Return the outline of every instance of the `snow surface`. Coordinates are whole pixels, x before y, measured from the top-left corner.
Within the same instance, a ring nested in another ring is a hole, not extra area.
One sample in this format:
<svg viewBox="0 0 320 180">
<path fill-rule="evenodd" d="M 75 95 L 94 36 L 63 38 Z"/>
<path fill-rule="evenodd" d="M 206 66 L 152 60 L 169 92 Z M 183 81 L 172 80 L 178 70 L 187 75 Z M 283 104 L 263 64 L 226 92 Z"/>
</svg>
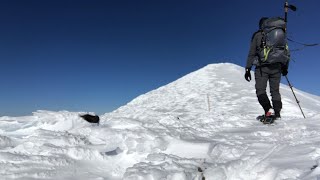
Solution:
<svg viewBox="0 0 320 180">
<path fill-rule="evenodd" d="M 307 118 L 303 118 L 289 87 L 281 84 L 281 91 L 283 102 L 282 120 L 276 121 L 276 125 L 264 125 L 254 118 L 263 112 L 255 97 L 254 81 L 248 83 L 243 79 L 244 68 L 233 64 L 223 63 L 209 65 L 197 71 L 191 73 L 167 85 L 140 96 L 129 103 L 113 112 L 102 115 L 100 126 L 90 124 L 78 117 L 85 112 L 66 112 L 36 111 L 33 116 L 17 117 L 0 117 L 0 179 L 66 179 L 83 180 L 87 179 L 100 180 L 104 179 L 147 180 L 199 180 L 204 178 L 208 180 L 241 180 L 320 179 L 320 142 L 320 97 L 308 94 L 299 90 L 295 91 Z"/>
</svg>

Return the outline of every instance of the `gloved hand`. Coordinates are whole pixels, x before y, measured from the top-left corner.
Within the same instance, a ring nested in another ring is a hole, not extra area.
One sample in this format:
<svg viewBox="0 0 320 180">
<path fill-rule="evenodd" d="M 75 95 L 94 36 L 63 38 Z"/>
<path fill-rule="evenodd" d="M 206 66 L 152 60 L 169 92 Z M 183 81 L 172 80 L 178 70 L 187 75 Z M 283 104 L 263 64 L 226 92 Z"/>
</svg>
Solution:
<svg viewBox="0 0 320 180">
<path fill-rule="evenodd" d="M 252 68 L 246 68 L 246 71 L 244 76 L 247 81 L 250 82 L 251 80 L 251 71 L 250 73 L 251 69 Z"/>
<path fill-rule="evenodd" d="M 288 68 L 284 67 L 283 69 L 282 67 L 282 75 L 285 76 L 288 74 Z"/>
</svg>

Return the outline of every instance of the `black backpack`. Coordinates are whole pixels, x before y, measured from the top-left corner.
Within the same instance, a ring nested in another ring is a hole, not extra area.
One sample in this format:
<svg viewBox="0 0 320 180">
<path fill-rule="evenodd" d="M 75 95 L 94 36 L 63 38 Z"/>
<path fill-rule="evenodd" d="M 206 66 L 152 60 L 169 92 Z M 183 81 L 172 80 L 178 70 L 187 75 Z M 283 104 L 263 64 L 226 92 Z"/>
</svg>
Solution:
<svg viewBox="0 0 320 180">
<path fill-rule="evenodd" d="M 267 64 L 280 63 L 286 65 L 290 59 L 289 54 L 289 49 L 288 49 L 286 33 L 285 32 L 286 24 L 283 18 L 277 17 L 271 17 L 273 18 L 268 18 L 263 21 L 261 25 L 262 40 L 261 45 L 259 52 L 259 59 L 261 64 Z"/>
</svg>

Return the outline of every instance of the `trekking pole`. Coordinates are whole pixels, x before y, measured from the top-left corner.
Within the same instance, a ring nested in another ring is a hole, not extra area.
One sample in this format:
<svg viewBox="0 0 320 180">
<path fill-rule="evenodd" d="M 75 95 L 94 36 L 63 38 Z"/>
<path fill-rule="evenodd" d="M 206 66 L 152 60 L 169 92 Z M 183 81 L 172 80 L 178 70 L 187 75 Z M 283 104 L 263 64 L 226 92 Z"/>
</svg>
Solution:
<svg viewBox="0 0 320 180">
<path fill-rule="evenodd" d="M 292 5 L 288 3 L 288 0 L 286 0 L 284 5 L 285 15 L 284 19 L 285 23 L 285 32 L 287 32 L 287 28 L 288 16 L 288 11 L 289 9 L 293 11 L 296 11 L 297 10 L 296 6 Z M 302 109 L 300 105 L 300 103 L 296 96 L 294 92 L 293 87 L 290 82 L 287 76 L 285 76 L 286 79 L 292 92 L 299 107 L 304 118 L 306 118 Z"/>
<path fill-rule="evenodd" d="M 304 118 L 306 118 L 302 109 L 300 105 L 300 103 L 295 94 L 293 90 L 293 87 L 289 81 L 288 77 L 286 75 L 285 77 L 288 83 L 290 88 L 291 88 L 293 94 L 299 107 Z"/>
</svg>

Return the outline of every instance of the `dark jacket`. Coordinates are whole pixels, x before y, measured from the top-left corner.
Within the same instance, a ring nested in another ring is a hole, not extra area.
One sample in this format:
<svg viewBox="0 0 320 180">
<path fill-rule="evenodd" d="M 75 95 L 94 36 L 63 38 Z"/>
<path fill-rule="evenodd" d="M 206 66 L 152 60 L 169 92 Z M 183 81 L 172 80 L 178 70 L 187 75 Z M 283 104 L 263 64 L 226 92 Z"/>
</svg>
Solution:
<svg viewBox="0 0 320 180">
<path fill-rule="evenodd" d="M 259 59 L 259 51 L 262 46 L 261 44 L 262 40 L 262 31 L 260 30 L 256 32 L 255 32 L 252 37 L 251 39 L 251 43 L 249 52 L 246 65 L 246 68 L 251 69 L 252 65 L 256 65 L 258 63 Z"/>
</svg>

